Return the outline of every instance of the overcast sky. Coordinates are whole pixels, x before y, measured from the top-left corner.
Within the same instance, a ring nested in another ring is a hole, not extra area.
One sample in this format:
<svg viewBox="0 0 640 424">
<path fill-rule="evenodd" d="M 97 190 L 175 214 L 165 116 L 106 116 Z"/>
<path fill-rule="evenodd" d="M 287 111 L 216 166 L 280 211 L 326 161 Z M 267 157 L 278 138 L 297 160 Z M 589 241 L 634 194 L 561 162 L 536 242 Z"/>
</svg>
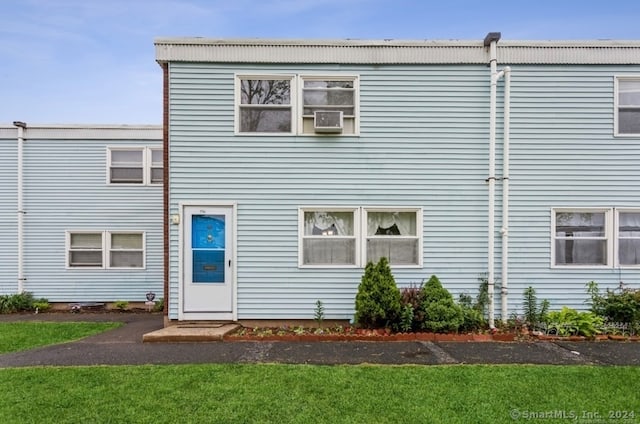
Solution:
<svg viewBox="0 0 640 424">
<path fill-rule="evenodd" d="M 157 37 L 185 36 L 223 38 L 406 39 L 483 39 L 487 32 L 500 31 L 503 39 L 516 40 L 571 39 L 640 39 L 640 0 L 513 0 L 509 1 L 431 0 L 6 0 L 0 0 L 0 124 L 9 124 L 17 119 L 32 124 L 162 124 L 162 100 L 161 70 L 155 61 L 153 41 Z"/>
</svg>

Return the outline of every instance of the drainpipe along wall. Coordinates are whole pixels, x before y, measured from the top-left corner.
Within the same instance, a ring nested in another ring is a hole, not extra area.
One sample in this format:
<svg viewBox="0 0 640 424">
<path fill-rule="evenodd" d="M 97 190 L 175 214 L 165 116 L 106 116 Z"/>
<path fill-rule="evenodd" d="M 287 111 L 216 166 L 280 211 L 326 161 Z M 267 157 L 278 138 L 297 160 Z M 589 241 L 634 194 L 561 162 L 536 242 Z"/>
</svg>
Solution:
<svg viewBox="0 0 640 424">
<path fill-rule="evenodd" d="M 511 74 L 511 67 L 504 67 L 504 92 L 503 155 L 503 176 L 502 180 L 503 186 L 502 213 L 502 227 L 501 231 L 502 239 L 502 264 L 501 287 L 501 321 L 506 324 L 508 312 L 508 252 L 509 220 L 509 175 L 510 165 L 509 161 L 510 151 L 510 96 Z"/>
<path fill-rule="evenodd" d="M 24 216 L 25 214 L 23 200 L 23 160 L 24 138 L 24 133 L 26 129 L 26 123 L 19 121 L 14 121 L 13 125 L 17 127 L 18 132 L 17 141 L 17 200 L 17 247 L 18 251 L 17 254 L 18 258 L 17 269 L 18 274 L 17 279 L 17 292 L 21 294 L 24 290 L 24 283 L 26 279 L 24 275 Z"/>
<path fill-rule="evenodd" d="M 504 75 L 503 71 L 497 72 L 497 43 L 500 38 L 500 33 L 489 33 L 485 38 L 484 45 L 489 47 L 491 81 L 490 79 L 490 106 L 489 129 L 489 175 L 487 179 L 488 185 L 488 230 L 487 277 L 489 305 L 488 304 L 489 324 L 490 328 L 495 328 L 495 304 L 494 299 L 495 277 L 495 190 L 496 145 L 497 82 Z"/>
</svg>

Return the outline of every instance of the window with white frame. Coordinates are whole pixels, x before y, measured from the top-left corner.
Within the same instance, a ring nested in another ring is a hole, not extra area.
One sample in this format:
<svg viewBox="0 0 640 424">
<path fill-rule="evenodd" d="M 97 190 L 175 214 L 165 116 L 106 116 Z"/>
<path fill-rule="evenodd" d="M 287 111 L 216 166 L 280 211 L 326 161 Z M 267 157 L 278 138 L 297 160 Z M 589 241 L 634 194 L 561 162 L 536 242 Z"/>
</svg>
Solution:
<svg viewBox="0 0 640 424">
<path fill-rule="evenodd" d="M 163 184 L 163 150 L 155 148 L 149 149 L 150 153 L 150 171 L 149 180 L 150 184 Z"/>
<path fill-rule="evenodd" d="M 145 147 L 109 147 L 107 151 L 108 173 L 108 184 L 134 184 L 138 185 L 153 184 L 161 184 L 163 179 L 163 172 L 162 149 Z"/>
<path fill-rule="evenodd" d="M 331 209 L 302 209 L 300 213 L 301 221 L 301 252 L 300 265 L 333 266 L 357 265 L 357 240 L 356 235 L 358 222 L 355 210 Z"/>
<path fill-rule="evenodd" d="M 145 268 L 145 232 L 93 231 L 67 231 L 67 267 L 72 268 Z"/>
<path fill-rule="evenodd" d="M 92 267 L 103 268 L 103 232 L 73 232 L 68 234 L 68 267 Z"/>
<path fill-rule="evenodd" d="M 382 257 L 386 257 L 391 265 L 421 265 L 422 254 L 421 241 L 421 231 L 422 222 L 419 210 L 389 209 L 364 209 L 366 228 L 366 262 L 376 262 Z"/>
<path fill-rule="evenodd" d="M 618 265 L 622 267 L 629 266 L 640 266 L 640 210 L 617 210 L 617 255 Z"/>
<path fill-rule="evenodd" d="M 612 234 L 610 222 L 610 210 L 586 209 L 553 209 L 553 246 L 554 250 L 553 265 L 558 266 L 610 266 Z"/>
<path fill-rule="evenodd" d="M 621 135 L 633 135 L 640 136 L 640 75 L 633 77 L 616 77 L 616 108 L 615 112 L 616 118 L 616 134 Z"/>
<path fill-rule="evenodd" d="M 321 77 L 301 76 L 302 96 L 302 111 L 301 115 L 302 121 L 302 133 L 307 134 L 312 134 L 316 132 L 314 128 L 314 118 L 316 112 L 338 112 L 342 115 L 343 121 L 343 125 L 342 134 L 355 134 L 357 130 L 357 80 L 354 76 L 346 77 Z"/>
<path fill-rule="evenodd" d="M 144 237 L 142 233 L 119 233 L 111 232 L 109 240 L 109 268 L 144 268 Z"/>
<path fill-rule="evenodd" d="M 240 134 L 313 134 L 318 132 L 314 122 L 316 112 L 325 113 L 335 113 L 342 116 L 342 128 L 337 131 L 329 131 L 338 134 L 357 134 L 359 130 L 358 116 L 359 104 L 359 90 L 358 77 L 341 75 L 329 76 L 295 75 L 248 76 L 238 75 L 236 79 L 236 132 Z"/>
<path fill-rule="evenodd" d="M 241 133 L 292 133 L 293 129 L 292 77 L 239 77 L 237 84 L 238 95 L 237 130 Z"/>
</svg>

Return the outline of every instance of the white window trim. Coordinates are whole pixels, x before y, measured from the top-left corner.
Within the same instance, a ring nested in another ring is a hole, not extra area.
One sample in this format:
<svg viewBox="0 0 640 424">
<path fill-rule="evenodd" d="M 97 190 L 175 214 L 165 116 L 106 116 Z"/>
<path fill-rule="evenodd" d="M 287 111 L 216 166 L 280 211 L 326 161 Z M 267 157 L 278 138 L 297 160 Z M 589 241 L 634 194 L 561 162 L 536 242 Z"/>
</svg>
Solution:
<svg viewBox="0 0 640 424">
<path fill-rule="evenodd" d="M 153 151 L 160 151 L 162 156 L 162 147 L 146 147 L 146 151 L 145 158 L 146 159 L 145 166 L 145 170 L 147 185 L 156 186 L 162 186 L 164 181 L 156 182 L 152 182 L 152 168 L 158 168 L 163 169 L 164 167 L 163 161 L 160 162 L 160 167 L 154 167 L 153 156 Z"/>
<path fill-rule="evenodd" d="M 423 267 L 424 257 L 423 245 L 424 241 L 423 236 L 423 209 L 420 207 L 410 207 L 368 206 L 362 207 L 328 206 L 324 205 L 312 206 L 305 205 L 298 208 L 298 267 L 304 269 L 316 269 L 320 268 L 325 269 L 364 268 L 367 263 L 366 251 L 367 225 L 367 212 L 411 212 L 416 214 L 416 236 L 410 237 L 412 239 L 418 238 L 418 264 L 408 264 L 404 265 L 390 264 L 393 269 L 415 269 Z M 352 212 L 354 216 L 355 260 L 355 264 L 343 265 L 321 264 L 303 264 L 304 217 L 304 212 Z"/>
<path fill-rule="evenodd" d="M 551 247 L 550 252 L 550 267 L 553 269 L 609 269 L 613 267 L 614 249 L 614 231 L 613 208 L 601 208 L 596 207 L 592 208 L 576 207 L 555 207 L 550 210 L 551 231 L 550 234 Z M 605 236 L 607 243 L 607 263 L 602 265 L 559 265 L 555 263 L 556 261 L 556 212 L 589 213 L 605 213 Z"/>
<path fill-rule="evenodd" d="M 124 231 L 105 231 L 105 234 L 103 236 L 103 242 L 106 243 L 105 256 L 104 260 L 109 261 L 104 263 L 106 268 L 110 269 L 127 270 L 131 270 L 146 269 L 146 232 L 142 231 L 134 231 L 126 230 Z M 111 254 L 112 250 L 111 241 L 111 236 L 114 234 L 132 234 L 141 235 L 142 239 L 142 249 L 140 249 L 142 256 L 142 267 L 116 267 L 110 265 L 111 261 Z"/>
<path fill-rule="evenodd" d="M 634 213 L 640 213 L 640 208 L 616 208 L 614 216 L 614 233 L 615 265 L 616 268 L 627 269 L 640 269 L 640 264 L 636 265 L 628 264 L 622 265 L 620 264 L 619 245 L 620 238 L 619 233 L 619 214 L 627 212 Z"/>
<path fill-rule="evenodd" d="M 627 138 L 636 138 L 640 137 L 640 133 L 620 133 L 619 130 L 619 82 L 622 80 L 631 80 L 640 81 L 640 75 L 615 75 L 614 78 L 614 137 Z"/>
<path fill-rule="evenodd" d="M 115 270 L 123 270 L 128 272 L 135 271 L 146 270 L 146 260 L 147 252 L 146 231 L 124 230 L 112 230 L 108 231 L 102 230 L 97 230 L 84 229 L 80 230 L 65 230 L 65 259 L 66 269 L 71 270 L 102 270 L 106 269 Z M 143 260 L 142 267 L 110 267 L 111 238 L 111 234 L 138 234 L 142 235 L 142 254 Z M 102 240 L 101 248 L 102 256 L 102 266 L 70 266 L 71 234 L 101 234 Z"/>
<path fill-rule="evenodd" d="M 83 230 L 67 230 L 65 233 L 65 259 L 66 269 L 75 270 L 87 270 L 104 269 L 105 265 L 105 242 L 104 231 L 100 230 L 89 230 L 85 229 Z M 101 266 L 72 266 L 70 262 L 71 244 L 71 234 L 101 234 L 101 242 L 102 264 Z"/>
<path fill-rule="evenodd" d="M 298 134 L 296 126 L 297 122 L 296 116 L 297 104 L 296 106 L 297 97 L 295 94 L 297 91 L 297 80 L 296 75 L 292 74 L 235 74 L 234 82 L 234 131 L 235 135 L 248 136 L 289 136 Z M 291 118 L 291 132 L 240 132 L 240 116 L 241 94 L 241 80 L 249 80 L 290 80 L 290 106 L 292 115 Z"/>
<path fill-rule="evenodd" d="M 298 136 L 327 137 L 356 137 L 360 135 L 360 76 L 355 74 L 329 73 L 295 74 L 250 74 L 238 73 L 234 75 L 234 134 L 238 136 Z M 303 124 L 303 84 L 305 79 L 310 80 L 336 80 L 353 81 L 354 85 L 354 133 L 322 134 L 313 133 L 315 134 L 304 133 Z M 283 80 L 288 79 L 291 81 L 290 91 L 290 104 L 292 112 L 291 132 L 274 133 L 240 132 L 241 79 L 253 79 L 257 80 L 264 79 L 275 80 L 279 79 Z"/>
<path fill-rule="evenodd" d="M 368 236 L 367 232 L 368 212 L 412 212 L 416 214 L 416 236 L 402 238 L 418 239 L 418 264 L 407 264 L 403 265 L 397 264 L 389 264 L 393 268 L 408 268 L 410 269 L 423 267 L 423 258 L 424 254 L 423 245 L 423 229 L 424 225 L 423 220 L 423 209 L 418 207 L 402 207 L 376 206 L 362 207 L 362 217 L 361 221 L 362 229 L 362 242 L 363 246 L 362 251 L 361 263 L 366 265 L 368 261 L 367 257 L 366 240 Z"/>
<path fill-rule="evenodd" d="M 301 206 L 298 210 L 298 267 L 306 269 L 321 268 L 336 268 L 340 269 L 349 268 L 360 268 L 360 252 L 361 248 L 360 223 L 360 208 L 354 207 L 338 206 L 334 207 L 322 205 L 320 206 Z M 304 254 L 303 250 L 305 234 L 304 233 L 304 212 L 349 212 L 353 213 L 354 221 L 354 226 L 355 250 L 354 254 L 355 264 L 304 264 Z"/>
<path fill-rule="evenodd" d="M 318 74 L 315 73 L 311 74 L 298 74 L 299 83 L 296 85 L 300 88 L 297 92 L 299 108 L 296 114 L 298 122 L 297 128 L 301 129 L 299 135 L 327 137 L 334 137 L 338 136 L 347 137 L 360 136 L 360 79 L 359 75 L 353 74 L 327 73 Z M 304 84 L 305 80 L 314 81 L 322 81 L 326 80 L 341 81 L 352 81 L 354 88 L 354 133 L 339 133 L 335 134 L 329 133 L 304 133 L 303 119 L 304 111 Z"/>
<path fill-rule="evenodd" d="M 163 182 L 151 182 L 151 171 L 153 163 L 152 158 L 152 150 L 162 150 L 162 147 L 158 146 L 107 146 L 106 157 L 106 184 L 110 186 L 129 187 L 152 186 L 162 186 Z M 139 183 L 117 183 L 111 182 L 112 151 L 142 151 L 142 155 L 143 181 Z"/>
</svg>

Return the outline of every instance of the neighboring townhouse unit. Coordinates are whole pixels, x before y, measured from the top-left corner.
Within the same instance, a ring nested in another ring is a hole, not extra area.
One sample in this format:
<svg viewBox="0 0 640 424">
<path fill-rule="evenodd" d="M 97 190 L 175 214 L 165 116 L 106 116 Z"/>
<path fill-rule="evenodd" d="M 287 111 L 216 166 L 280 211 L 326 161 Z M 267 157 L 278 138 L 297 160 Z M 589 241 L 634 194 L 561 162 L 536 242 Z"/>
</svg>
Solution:
<svg viewBox="0 0 640 424">
<path fill-rule="evenodd" d="M 12 125 L 0 126 L 0 295 L 27 291 L 53 302 L 69 302 L 73 303 L 125 301 L 144 302 L 146 293 L 152 291 L 162 298 L 163 280 L 162 192 L 163 171 L 162 152 L 162 128 L 158 126 L 42 126 L 16 122 Z"/>
<path fill-rule="evenodd" d="M 195 38 L 156 39 L 156 58 L 164 72 L 165 138 L 167 161 L 165 236 L 168 261 L 165 285 L 169 320 L 214 319 L 271 319 L 312 318 L 316 300 L 323 301 L 327 318 L 348 319 L 353 316 L 355 294 L 366 263 L 387 256 L 399 286 L 418 284 L 435 273 L 454 294 L 477 291 L 479 278 L 487 278 L 492 295 L 492 319 L 518 311 L 523 291 L 530 284 L 557 309 L 563 305 L 585 309 L 585 283 L 595 279 L 603 287 L 640 283 L 640 41 L 500 41 L 499 33 L 490 33 L 484 41 L 226 40 Z"/>
</svg>

